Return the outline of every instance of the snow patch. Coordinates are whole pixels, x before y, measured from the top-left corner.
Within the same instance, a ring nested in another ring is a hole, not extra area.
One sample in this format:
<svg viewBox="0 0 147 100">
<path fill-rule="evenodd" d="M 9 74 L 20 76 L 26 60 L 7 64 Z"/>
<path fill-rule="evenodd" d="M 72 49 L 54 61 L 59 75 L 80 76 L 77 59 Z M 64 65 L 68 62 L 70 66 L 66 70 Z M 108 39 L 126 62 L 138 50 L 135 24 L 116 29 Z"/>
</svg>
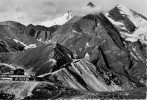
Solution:
<svg viewBox="0 0 147 100">
<path fill-rule="evenodd" d="M 49 62 L 52 62 L 51 66 L 52 66 L 56 65 L 57 61 L 54 59 L 49 59 Z"/>
<path fill-rule="evenodd" d="M 124 37 L 125 35 L 125 40 L 132 42 L 136 42 L 136 41 L 140 40 L 142 43 L 147 44 L 147 29 L 145 28 L 139 28 L 132 34 L 123 33 Z"/>
<path fill-rule="evenodd" d="M 26 50 L 32 48 L 36 48 L 37 47 L 36 44 L 35 42 L 35 44 L 31 44 L 25 47 Z"/>
<path fill-rule="evenodd" d="M 13 39 L 13 41 L 17 42 L 15 43 L 20 43 L 22 45 L 26 47 L 27 45 L 20 41 L 16 39 Z"/>
<path fill-rule="evenodd" d="M 14 39 L 12 40 L 16 42 L 17 43 L 21 43 L 19 44 L 23 45 L 25 50 L 32 48 L 36 48 L 37 47 L 35 42 L 35 44 L 33 44 L 27 45 L 20 41 L 16 39 Z"/>
<path fill-rule="evenodd" d="M 42 41 L 42 39 L 40 38 L 36 40 L 45 44 L 48 44 L 53 42 L 50 40 Z"/>
<path fill-rule="evenodd" d="M 90 60 L 90 56 L 87 52 L 85 55 L 85 59 L 89 61 Z"/>
<path fill-rule="evenodd" d="M 81 32 L 77 32 L 76 30 L 72 30 L 72 32 L 79 34 L 83 34 Z"/>
</svg>

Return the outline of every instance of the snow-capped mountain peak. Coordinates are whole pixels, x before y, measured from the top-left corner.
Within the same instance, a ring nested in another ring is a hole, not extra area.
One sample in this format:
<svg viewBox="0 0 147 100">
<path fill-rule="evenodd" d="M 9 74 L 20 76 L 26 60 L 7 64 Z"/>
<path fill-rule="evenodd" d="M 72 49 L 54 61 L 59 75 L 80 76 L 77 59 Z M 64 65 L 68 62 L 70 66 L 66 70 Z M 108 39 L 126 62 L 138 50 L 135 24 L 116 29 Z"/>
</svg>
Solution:
<svg viewBox="0 0 147 100">
<path fill-rule="evenodd" d="M 120 3 L 117 7 L 120 11 L 119 12 L 124 15 L 125 15 L 132 21 L 134 25 L 138 27 L 143 26 L 147 24 L 147 20 L 142 17 L 141 16 L 141 15 L 132 10 L 121 4 Z"/>
<path fill-rule="evenodd" d="M 116 7 L 107 13 L 106 12 L 106 16 L 113 24 L 114 25 L 119 29 L 117 30 L 120 30 L 121 35 L 126 41 L 135 42 L 139 40 L 143 43 L 147 44 L 147 28 L 146 30 L 147 24 L 147 19 L 145 17 L 138 13 L 132 10 L 121 4 L 118 4 Z M 122 21 L 123 20 L 125 21 Z M 121 31 L 122 30 L 124 31 Z"/>
<path fill-rule="evenodd" d="M 53 20 L 42 22 L 41 25 L 48 27 L 50 27 L 54 25 L 62 25 L 69 21 L 72 17 L 73 19 L 73 12 L 71 11 L 67 11 L 64 15 L 60 17 Z"/>
<path fill-rule="evenodd" d="M 124 11 L 131 10 L 122 4 L 118 4 L 117 7 L 118 8 L 122 9 Z"/>
</svg>

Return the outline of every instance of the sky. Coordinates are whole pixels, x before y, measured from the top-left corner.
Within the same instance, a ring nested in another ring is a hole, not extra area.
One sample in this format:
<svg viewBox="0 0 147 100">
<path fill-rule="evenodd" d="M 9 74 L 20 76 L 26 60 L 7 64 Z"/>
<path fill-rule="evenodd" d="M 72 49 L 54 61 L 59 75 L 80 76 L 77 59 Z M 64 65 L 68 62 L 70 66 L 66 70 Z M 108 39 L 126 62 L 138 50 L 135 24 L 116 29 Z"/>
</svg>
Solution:
<svg viewBox="0 0 147 100">
<path fill-rule="evenodd" d="M 103 11 L 107 11 L 111 9 L 117 5 L 118 4 L 122 4 L 129 8 L 130 8 L 147 17 L 147 0 L 4 0 L 0 0 L 0 22 L 7 21 L 16 21 L 26 25 L 31 24 L 39 24 L 45 21 L 52 20 L 56 18 L 61 16 L 69 10 L 72 10 L 74 14 L 75 15 L 86 14 L 90 12 L 91 11 L 87 10 L 86 5 L 91 1 L 96 7 L 94 11 L 98 11 L 96 12 Z"/>
</svg>

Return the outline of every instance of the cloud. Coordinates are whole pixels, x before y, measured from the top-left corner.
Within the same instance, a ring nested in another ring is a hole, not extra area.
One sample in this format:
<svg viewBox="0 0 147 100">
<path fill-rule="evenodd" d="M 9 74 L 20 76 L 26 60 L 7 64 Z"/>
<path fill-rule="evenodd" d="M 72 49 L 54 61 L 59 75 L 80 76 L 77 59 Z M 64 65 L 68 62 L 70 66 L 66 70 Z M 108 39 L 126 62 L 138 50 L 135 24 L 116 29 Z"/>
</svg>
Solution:
<svg viewBox="0 0 147 100">
<path fill-rule="evenodd" d="M 15 14 L 14 18 L 19 20 L 23 20 L 23 19 L 27 18 L 27 14 L 22 12 L 19 12 Z"/>
<path fill-rule="evenodd" d="M 17 12 L 19 12 L 23 11 L 22 8 L 18 6 L 18 7 L 15 8 L 16 13 Z"/>
<path fill-rule="evenodd" d="M 17 21 L 22 23 L 26 25 L 32 23 L 32 24 L 38 24 L 44 21 L 51 20 L 53 19 L 63 15 L 64 13 L 66 13 L 68 10 L 73 10 L 73 11 L 76 15 L 84 15 L 90 13 L 98 12 L 103 10 L 108 10 L 114 7 L 115 6 L 119 3 L 121 3 L 132 9 L 131 8 L 137 11 L 138 12 L 147 16 L 147 11 L 146 11 L 146 4 L 144 0 L 90 0 L 96 7 L 92 9 L 86 6 L 89 1 L 89 0 L 0 0 L 0 23 L 1 21 L 7 21 L 7 20 Z M 141 5 L 141 6 L 138 6 L 138 5 Z"/>
<path fill-rule="evenodd" d="M 80 9 L 81 10 L 76 11 L 76 14 L 82 16 L 92 13 L 96 13 L 101 12 L 103 11 L 102 7 L 103 8 L 102 6 L 97 6 L 93 8 L 92 8 L 88 6 L 85 6 Z"/>
<path fill-rule="evenodd" d="M 3 13 L 7 11 L 8 9 L 2 6 L 0 6 L 0 13 Z"/>
<path fill-rule="evenodd" d="M 43 6 L 56 7 L 56 4 L 54 2 L 50 1 L 46 1 L 42 3 Z"/>
</svg>

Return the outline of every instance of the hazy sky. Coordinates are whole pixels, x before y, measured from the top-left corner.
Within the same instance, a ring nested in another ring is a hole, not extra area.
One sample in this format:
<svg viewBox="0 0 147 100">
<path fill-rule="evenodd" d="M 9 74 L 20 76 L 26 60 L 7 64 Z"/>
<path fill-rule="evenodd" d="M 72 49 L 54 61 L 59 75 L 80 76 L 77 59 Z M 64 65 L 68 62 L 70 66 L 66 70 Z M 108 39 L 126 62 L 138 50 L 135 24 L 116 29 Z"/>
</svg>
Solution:
<svg viewBox="0 0 147 100">
<path fill-rule="evenodd" d="M 76 14 L 80 14 L 81 12 L 86 13 L 88 12 L 86 8 L 85 8 L 88 2 L 91 1 L 97 7 L 94 9 L 98 11 L 103 10 L 107 10 L 111 9 L 116 6 L 116 5 L 121 3 L 122 4 L 142 14 L 147 17 L 147 0 L 0 0 L 0 22 L 3 21 L 11 20 L 12 21 L 17 21 L 26 25 L 31 23 L 36 24 L 38 24 L 44 21 L 53 19 L 60 16 L 66 12 L 66 11 L 71 10 Z"/>
</svg>

